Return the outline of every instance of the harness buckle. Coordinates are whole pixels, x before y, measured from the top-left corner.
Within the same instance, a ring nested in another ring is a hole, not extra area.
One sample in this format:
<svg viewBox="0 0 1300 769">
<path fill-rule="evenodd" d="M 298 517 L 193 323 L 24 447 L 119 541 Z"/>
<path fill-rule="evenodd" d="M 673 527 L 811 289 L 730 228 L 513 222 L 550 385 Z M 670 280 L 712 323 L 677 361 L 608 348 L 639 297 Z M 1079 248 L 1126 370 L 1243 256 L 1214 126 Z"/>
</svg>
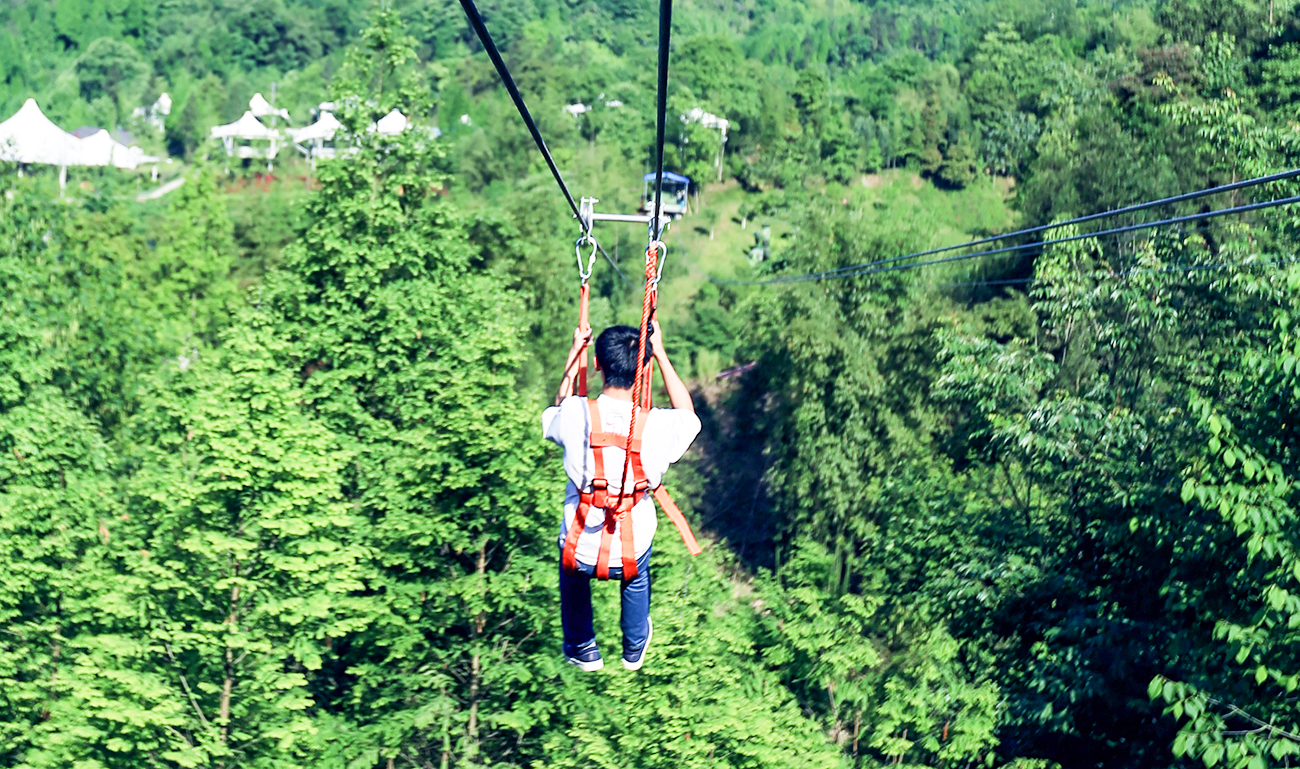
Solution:
<svg viewBox="0 0 1300 769">
<path fill-rule="evenodd" d="M 604 509 L 608 503 L 608 481 L 605 479 L 592 479 L 592 506 L 599 508 Z"/>
</svg>

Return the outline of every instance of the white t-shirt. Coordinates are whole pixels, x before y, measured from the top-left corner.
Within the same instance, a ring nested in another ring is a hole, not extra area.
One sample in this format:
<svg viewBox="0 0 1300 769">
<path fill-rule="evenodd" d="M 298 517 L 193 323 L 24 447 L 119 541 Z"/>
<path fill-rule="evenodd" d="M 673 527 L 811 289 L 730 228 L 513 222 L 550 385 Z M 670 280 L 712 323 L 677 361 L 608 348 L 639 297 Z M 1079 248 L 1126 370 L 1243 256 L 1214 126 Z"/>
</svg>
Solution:
<svg viewBox="0 0 1300 769">
<path fill-rule="evenodd" d="M 560 538 L 562 543 L 575 518 L 580 489 L 589 490 L 594 471 L 594 453 L 589 444 L 590 413 L 584 398 L 570 395 L 559 406 L 547 408 L 542 415 L 543 436 L 564 448 L 564 468 L 568 479 Z M 651 490 L 659 485 L 667 468 L 680 459 L 701 430 L 701 422 L 691 409 L 655 409 L 645 416 L 641 453 L 642 465 Z M 633 535 L 637 558 L 641 557 L 651 545 L 658 524 L 653 501 L 648 495 L 632 509 Z M 587 515 L 577 547 L 576 558 L 582 564 L 595 565 L 598 558 L 602 529 L 605 523 L 603 510 L 593 507 Z M 627 434 L 632 410 L 632 402 L 612 398 L 602 394 L 597 400 L 602 424 L 596 431 Z M 617 493 L 622 476 L 625 453 L 620 447 L 606 447 L 603 451 L 605 471 L 611 493 Z M 621 560 L 621 541 L 616 527 L 611 546 L 609 563 L 613 569 Z M 625 493 L 633 493 L 633 484 L 630 471 Z"/>
</svg>

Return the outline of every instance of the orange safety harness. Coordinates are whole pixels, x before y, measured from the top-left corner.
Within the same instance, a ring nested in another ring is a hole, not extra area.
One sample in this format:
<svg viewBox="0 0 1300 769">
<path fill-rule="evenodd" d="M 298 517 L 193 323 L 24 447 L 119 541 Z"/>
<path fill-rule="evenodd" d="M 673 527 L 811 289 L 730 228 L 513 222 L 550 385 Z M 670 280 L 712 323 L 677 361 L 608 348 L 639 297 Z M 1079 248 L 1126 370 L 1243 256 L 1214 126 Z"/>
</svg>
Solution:
<svg viewBox="0 0 1300 769">
<path fill-rule="evenodd" d="M 592 448 L 594 465 L 590 490 L 581 490 L 574 521 L 568 531 L 562 553 L 562 566 L 571 573 L 578 570 L 576 555 L 578 542 L 592 508 L 602 509 L 604 519 L 595 575 L 599 579 L 609 579 L 609 564 L 611 545 L 616 531 L 621 539 L 622 580 L 630 580 L 638 573 L 631 510 L 650 492 L 676 527 L 691 555 L 698 555 L 701 550 L 684 516 L 662 484 L 650 490 L 641 459 L 641 441 L 645 418 L 649 414 L 653 366 L 645 362 L 646 337 L 649 322 L 657 297 L 658 272 L 656 265 L 660 244 L 654 241 L 647 250 L 646 282 L 637 357 L 638 367 L 633 387 L 633 410 L 627 435 L 605 432 L 596 400 L 587 400 L 590 419 L 589 444 Z M 610 447 L 622 447 L 625 453 L 622 480 L 617 495 L 611 495 L 605 469 L 604 450 Z M 589 333 L 589 265 L 587 271 L 581 271 L 581 258 L 579 264 L 582 281 L 579 300 L 579 328 Z M 587 345 L 580 349 L 576 393 L 585 398 L 587 394 Z M 630 468 L 634 482 L 632 494 L 626 494 L 626 480 Z"/>
</svg>

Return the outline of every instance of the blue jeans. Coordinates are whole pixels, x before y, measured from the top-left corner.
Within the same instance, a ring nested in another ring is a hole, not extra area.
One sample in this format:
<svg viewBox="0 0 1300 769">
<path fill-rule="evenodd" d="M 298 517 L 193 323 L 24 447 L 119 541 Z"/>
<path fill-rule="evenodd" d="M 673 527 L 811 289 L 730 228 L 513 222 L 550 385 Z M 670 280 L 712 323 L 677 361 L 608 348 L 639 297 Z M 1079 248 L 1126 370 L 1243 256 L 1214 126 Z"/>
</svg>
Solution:
<svg viewBox="0 0 1300 769">
<path fill-rule="evenodd" d="M 560 571 L 561 610 L 564 639 L 563 649 L 566 656 L 574 656 L 596 645 L 591 595 L 591 583 L 594 578 L 595 567 L 579 563 L 578 574 L 566 571 L 561 562 Z M 644 647 L 648 639 L 651 586 L 649 563 L 652 547 L 637 560 L 637 574 L 629 581 L 621 580 L 622 568 L 610 568 L 610 579 L 619 579 L 621 583 L 621 621 L 624 655 L 632 655 Z"/>
</svg>

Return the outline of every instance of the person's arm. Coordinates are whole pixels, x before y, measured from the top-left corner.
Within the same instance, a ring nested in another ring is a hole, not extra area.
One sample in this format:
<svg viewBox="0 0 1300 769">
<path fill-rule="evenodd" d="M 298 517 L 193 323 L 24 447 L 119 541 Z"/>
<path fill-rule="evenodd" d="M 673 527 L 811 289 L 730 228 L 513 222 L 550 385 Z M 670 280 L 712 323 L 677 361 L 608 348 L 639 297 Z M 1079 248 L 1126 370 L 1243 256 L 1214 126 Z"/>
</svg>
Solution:
<svg viewBox="0 0 1300 769">
<path fill-rule="evenodd" d="M 554 403 L 558 407 L 563 400 L 574 393 L 577 371 L 581 356 L 585 353 L 585 347 L 591 340 L 591 329 L 576 328 L 574 333 L 573 344 L 568 354 L 563 375 L 557 393 Z"/>
<path fill-rule="evenodd" d="M 654 359 L 659 365 L 672 408 L 688 410 L 694 414 L 694 407 L 690 392 L 673 367 L 663 346 L 661 328 L 657 319 L 653 319 L 651 323 L 652 331 L 650 340 L 652 344 Z"/>
</svg>

